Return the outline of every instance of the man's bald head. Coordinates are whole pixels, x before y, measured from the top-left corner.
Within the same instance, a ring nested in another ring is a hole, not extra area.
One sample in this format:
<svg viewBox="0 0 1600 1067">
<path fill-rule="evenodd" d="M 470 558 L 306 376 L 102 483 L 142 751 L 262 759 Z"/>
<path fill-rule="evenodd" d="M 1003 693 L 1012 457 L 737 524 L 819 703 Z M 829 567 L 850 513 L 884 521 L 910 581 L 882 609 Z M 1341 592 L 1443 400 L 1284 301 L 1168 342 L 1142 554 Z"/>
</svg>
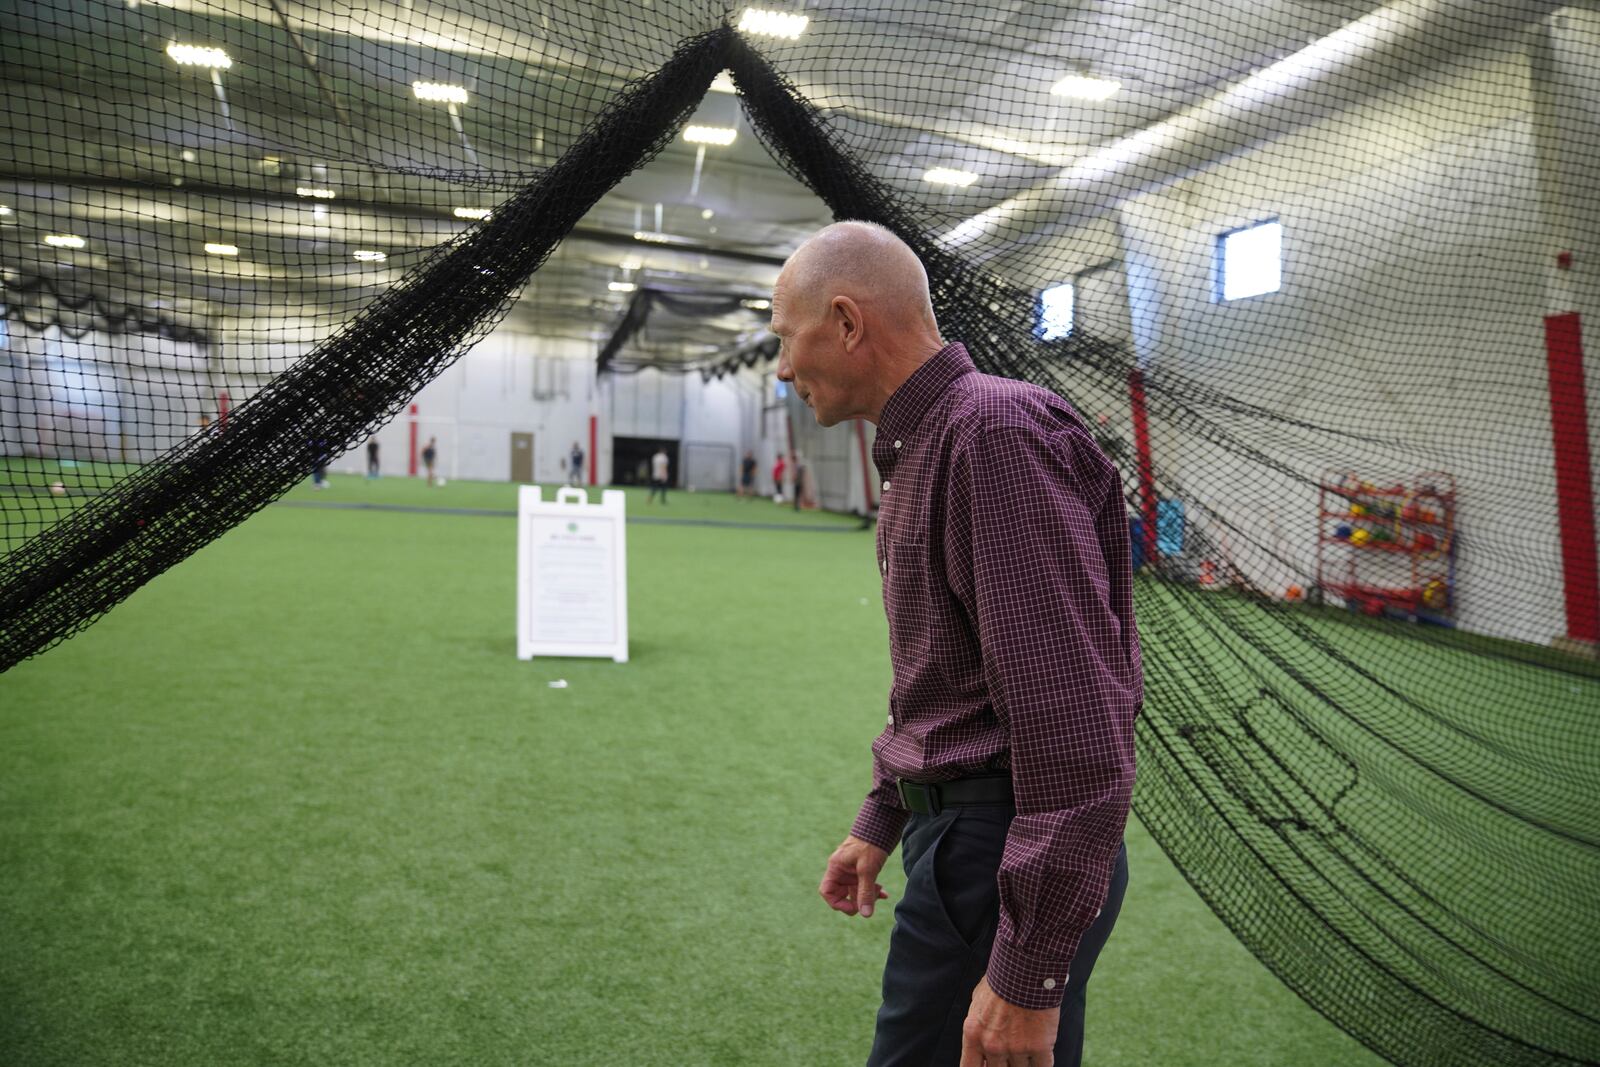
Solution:
<svg viewBox="0 0 1600 1067">
<path fill-rule="evenodd" d="M 855 416 L 875 421 L 889 395 L 943 345 L 929 297 L 926 271 L 912 250 L 889 230 L 866 222 L 843 222 L 826 227 L 804 243 L 783 266 L 773 293 L 772 331 L 780 340 L 777 377 L 791 384 L 825 427 Z"/>
<path fill-rule="evenodd" d="M 847 296 L 871 312 L 890 328 L 936 328 L 925 269 L 911 248 L 887 228 L 870 222 L 848 221 L 829 225 L 807 240 L 788 260 L 779 277 L 773 296 L 785 315 L 810 318 L 822 313 L 836 296 Z"/>
</svg>

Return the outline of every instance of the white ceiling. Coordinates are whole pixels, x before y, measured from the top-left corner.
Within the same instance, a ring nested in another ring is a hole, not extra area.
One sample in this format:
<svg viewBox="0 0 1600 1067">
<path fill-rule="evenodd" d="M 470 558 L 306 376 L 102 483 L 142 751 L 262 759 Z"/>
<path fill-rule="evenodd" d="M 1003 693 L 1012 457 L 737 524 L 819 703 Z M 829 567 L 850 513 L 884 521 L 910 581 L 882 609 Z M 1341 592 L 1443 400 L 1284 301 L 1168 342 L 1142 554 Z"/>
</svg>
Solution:
<svg viewBox="0 0 1600 1067">
<path fill-rule="evenodd" d="M 7 279 L 45 277 L 59 287 L 151 310 L 225 340 L 245 322 L 283 316 L 335 325 L 470 223 L 451 217 L 453 207 L 491 207 L 539 175 L 627 80 L 649 75 L 683 37 L 718 24 L 721 5 L 644 0 L 575 5 L 490 0 L 353 6 L 242 0 L 58 0 L 7 13 L 0 54 L 5 149 L 0 166 L 0 265 Z M 857 3 L 826 0 L 803 7 L 813 22 L 797 42 L 751 39 L 821 112 L 836 140 L 937 223 L 952 224 L 1024 191 L 1101 145 L 1161 121 L 1357 18 L 1374 5 L 1340 0 L 1217 0 L 1204 4 L 1141 0 L 1053 4 Z M 551 336 L 605 338 L 630 297 L 607 286 L 622 279 L 684 292 L 763 296 L 795 244 L 830 217 L 824 205 L 769 157 L 728 94 L 708 93 L 692 121 L 739 127 L 733 146 L 708 148 L 695 186 L 697 148 L 680 140 L 606 194 L 535 278 L 511 314 L 518 325 Z M 761 324 L 754 313 L 657 334 L 651 358 L 695 358 L 748 341 Z M 178 67 L 163 52 L 168 40 L 225 47 L 235 60 L 216 90 L 207 71 Z M 1076 69 L 1123 81 L 1124 89 L 1102 105 L 1050 96 L 1053 81 Z M 454 123 L 447 107 L 412 98 L 414 79 L 462 84 L 471 96 Z M 931 166 L 958 166 L 980 177 L 958 193 L 920 181 Z M 45 246 L 47 232 L 83 236 L 80 252 Z M 203 253 L 206 241 L 238 245 L 234 260 Z M 659 228 L 673 244 L 639 243 L 634 232 Z M 355 249 L 384 251 L 383 264 L 354 262 Z M 297 196 L 300 186 L 333 189 L 330 201 Z"/>
</svg>

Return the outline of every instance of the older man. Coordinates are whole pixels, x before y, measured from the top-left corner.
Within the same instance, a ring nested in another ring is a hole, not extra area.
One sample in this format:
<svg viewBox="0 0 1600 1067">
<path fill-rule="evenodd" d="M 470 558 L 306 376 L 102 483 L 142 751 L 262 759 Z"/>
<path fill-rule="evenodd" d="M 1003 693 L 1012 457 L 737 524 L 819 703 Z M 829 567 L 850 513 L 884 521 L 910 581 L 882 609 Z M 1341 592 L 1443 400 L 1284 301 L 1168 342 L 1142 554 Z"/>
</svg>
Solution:
<svg viewBox="0 0 1600 1067">
<path fill-rule="evenodd" d="M 877 549 L 889 625 L 893 677 L 887 727 L 873 745 L 874 782 L 848 836 L 829 859 L 819 890 L 830 906 L 848 915 L 870 916 L 884 894 L 876 880 L 890 852 L 901 843 L 908 884 L 895 915 L 870 1066 L 1069 1067 L 1081 1059 L 1085 984 L 1118 913 L 1128 877 L 1122 840 L 1134 776 L 1133 724 L 1142 700 L 1141 657 L 1133 615 L 1128 533 L 1120 480 L 1074 409 L 1047 389 L 978 373 L 962 344 L 943 340 L 932 309 L 925 270 L 911 249 L 883 227 L 850 221 L 822 229 L 788 260 L 774 289 L 771 327 L 782 343 L 778 370 L 825 426 L 860 417 L 878 425 L 873 457 L 882 480 Z"/>
</svg>

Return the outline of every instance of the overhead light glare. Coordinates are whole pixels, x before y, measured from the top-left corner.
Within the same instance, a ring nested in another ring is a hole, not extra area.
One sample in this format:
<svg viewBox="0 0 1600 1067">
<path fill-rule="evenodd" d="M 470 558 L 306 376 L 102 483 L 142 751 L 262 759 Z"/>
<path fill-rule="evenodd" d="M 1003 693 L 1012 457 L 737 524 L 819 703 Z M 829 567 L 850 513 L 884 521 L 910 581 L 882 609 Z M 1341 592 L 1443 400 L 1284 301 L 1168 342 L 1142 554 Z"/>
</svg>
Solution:
<svg viewBox="0 0 1600 1067">
<path fill-rule="evenodd" d="M 0 204 L 0 217 L 9 216 L 13 214 L 13 209 L 6 205 Z"/>
<path fill-rule="evenodd" d="M 684 140 L 690 143 L 729 146 L 736 139 L 736 128 L 691 125 L 684 130 Z"/>
<path fill-rule="evenodd" d="M 741 301 L 742 306 L 748 309 L 756 311 L 762 311 L 769 310 L 771 306 L 770 300 L 764 299 L 746 299 Z"/>
<path fill-rule="evenodd" d="M 754 8 L 746 8 L 737 27 L 739 31 L 755 35 L 775 37 L 792 40 L 797 39 L 810 22 L 807 16 Z"/>
<path fill-rule="evenodd" d="M 1121 82 L 1078 74 L 1072 74 L 1058 81 L 1050 90 L 1052 95 L 1092 101 L 1104 101 L 1120 90 Z"/>
<path fill-rule="evenodd" d="M 49 246 L 80 249 L 86 245 L 83 238 L 72 235 L 51 235 L 44 236 L 44 242 Z"/>
<path fill-rule="evenodd" d="M 231 68 L 233 60 L 225 51 L 219 48 L 180 44 L 173 42 L 168 44 L 166 52 L 174 61 L 181 65 L 205 67 L 223 70 Z"/>
<path fill-rule="evenodd" d="M 635 256 L 629 256 L 623 260 L 619 265 L 622 270 L 627 271 L 640 270 L 643 265 L 642 258 Z"/>
<path fill-rule="evenodd" d="M 709 87 L 711 91 L 729 94 L 737 94 L 738 90 L 729 71 L 723 70 L 716 75 Z"/>
<path fill-rule="evenodd" d="M 702 220 L 709 220 L 714 217 L 714 209 L 706 208 L 700 212 Z"/>
<path fill-rule="evenodd" d="M 335 190 L 325 188 L 321 188 L 300 186 L 295 189 L 298 196 L 322 199 L 330 199 L 335 198 L 336 194 Z"/>
<path fill-rule="evenodd" d="M 204 248 L 205 252 L 209 254 L 221 256 L 236 256 L 240 253 L 238 247 L 234 245 L 221 243 L 205 243 Z"/>
<path fill-rule="evenodd" d="M 384 262 L 387 257 L 385 252 L 374 250 L 357 250 L 352 254 L 356 260 L 364 262 Z"/>
<path fill-rule="evenodd" d="M 608 289 L 613 292 L 624 293 L 630 293 L 636 291 L 636 286 L 633 282 L 614 281 L 608 282 Z"/>
<path fill-rule="evenodd" d="M 923 180 L 933 184 L 951 185 L 963 188 L 972 184 L 977 179 L 977 174 L 970 172 L 946 168 L 933 168 L 923 174 Z"/>
<path fill-rule="evenodd" d="M 453 215 L 457 218 L 471 220 L 478 220 L 487 219 L 490 215 L 490 209 L 480 208 L 458 207 L 453 210 Z"/>
<path fill-rule="evenodd" d="M 468 94 L 464 87 L 449 84 L 414 81 L 411 86 L 415 97 L 420 100 L 458 104 L 467 104 Z"/>
<path fill-rule="evenodd" d="M 670 235 L 661 232 L 643 231 L 635 231 L 633 235 L 634 239 L 638 241 L 650 243 L 663 244 L 669 243 L 672 239 Z"/>
</svg>

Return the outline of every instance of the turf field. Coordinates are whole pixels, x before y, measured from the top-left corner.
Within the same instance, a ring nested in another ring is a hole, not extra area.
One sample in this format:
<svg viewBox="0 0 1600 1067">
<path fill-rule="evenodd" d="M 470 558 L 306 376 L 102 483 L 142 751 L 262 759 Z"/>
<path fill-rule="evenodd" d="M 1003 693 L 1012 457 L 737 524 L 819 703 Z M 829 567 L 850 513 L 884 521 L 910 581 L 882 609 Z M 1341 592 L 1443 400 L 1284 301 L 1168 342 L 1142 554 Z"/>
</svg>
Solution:
<svg viewBox="0 0 1600 1067">
<path fill-rule="evenodd" d="M 865 1058 L 889 923 L 830 914 L 814 892 L 824 858 L 847 828 L 867 777 L 867 743 L 881 726 L 890 668 L 870 534 L 849 520 L 718 495 L 673 493 L 667 507 L 631 504 L 629 525 L 632 663 L 514 659 L 513 518 L 512 486 L 335 478 L 327 493 L 300 489 L 144 589 L 87 632 L 0 678 L 0 1064 L 40 1064 L 855 1064 Z M 1087 1065 L 1369 1065 L 1378 1061 L 1291 995 L 1222 928 L 1137 825 L 1131 826 L 1128 902 L 1091 986 Z"/>
</svg>

